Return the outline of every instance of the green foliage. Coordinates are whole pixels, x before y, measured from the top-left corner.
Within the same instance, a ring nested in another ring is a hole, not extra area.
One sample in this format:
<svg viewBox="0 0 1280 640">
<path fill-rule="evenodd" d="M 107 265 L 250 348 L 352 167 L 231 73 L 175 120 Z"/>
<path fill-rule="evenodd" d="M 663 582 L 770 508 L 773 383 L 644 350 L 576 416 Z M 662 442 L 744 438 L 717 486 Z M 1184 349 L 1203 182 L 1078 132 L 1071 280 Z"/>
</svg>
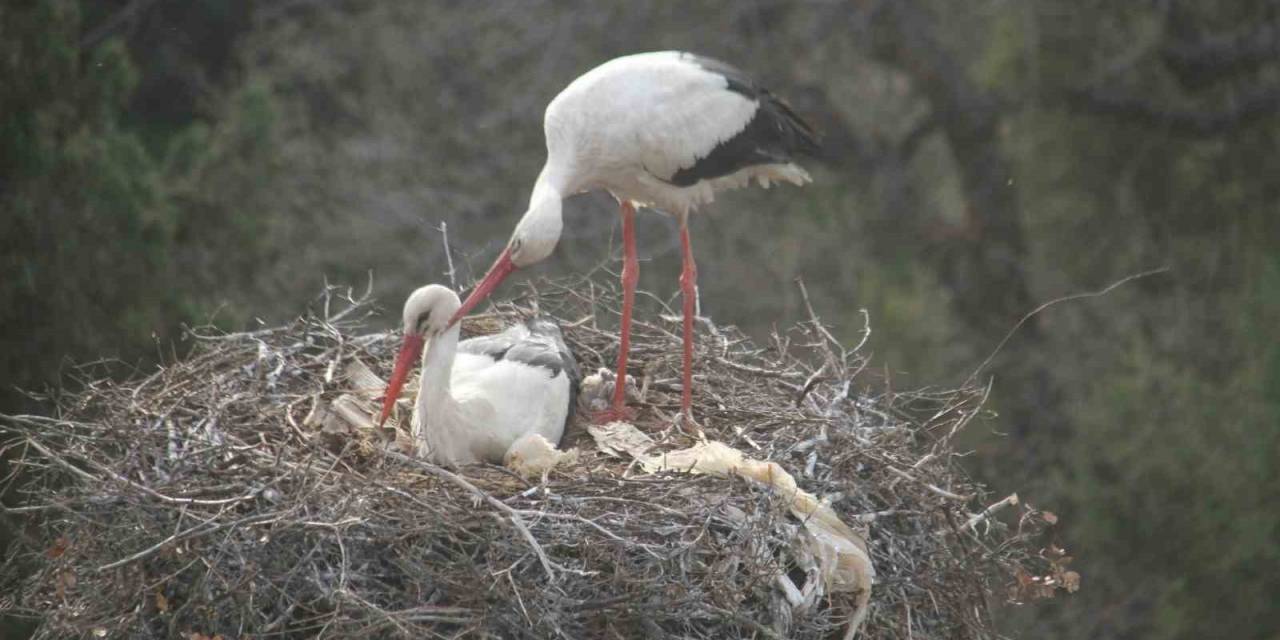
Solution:
<svg viewBox="0 0 1280 640">
<path fill-rule="evenodd" d="M 196 119 L 174 131 L 162 158 L 152 152 L 124 117 L 140 78 L 140 69 L 123 40 L 111 37 L 85 51 L 80 48 L 83 29 L 79 4 L 70 1 L 42 0 L 22 9 L 4 9 L 6 38 L 0 41 L 0 58 L 5 66 L 4 109 L 0 109 L 0 167 L 6 188 L 0 196 L 0 222 L 6 230 L 0 248 L 6 276 L 0 284 L 0 378 L 5 389 L 1 404 L 10 406 L 12 386 L 32 387 L 51 380 L 65 356 L 83 360 L 117 356 L 133 359 L 153 351 L 148 344 L 172 336 L 179 323 L 191 320 L 212 302 L 195 294 L 226 274 L 208 259 L 200 272 L 187 269 L 192 255 L 239 247 L 240 267 L 259 256 L 249 213 L 220 220 L 218 210 L 203 218 L 192 216 L 182 195 L 195 189 L 208 167 L 237 160 L 248 161 L 269 153 L 275 120 L 269 95 L 261 86 L 240 93 L 243 104 L 232 105 L 233 124 L 216 131 Z M 204 244 L 204 231 L 223 228 L 218 249 Z"/>
<path fill-rule="evenodd" d="M 1029 10 L 1025 6 L 1015 10 L 998 12 L 992 16 L 988 30 L 987 44 L 977 58 L 971 72 L 976 80 L 987 89 L 997 89 L 1015 86 L 1026 73 L 1029 34 L 1026 31 L 1026 15 Z"/>
<path fill-rule="evenodd" d="M 1104 283 L 1120 275 L 1164 264 L 1171 272 L 1130 286 L 1101 300 L 1046 313 L 1056 339 L 1055 379 L 1069 396 L 1070 439 L 1055 442 L 1061 453 L 1037 493 L 1067 513 L 1069 545 L 1079 554 L 1086 587 L 1049 627 L 1056 637 L 1265 638 L 1262 630 L 1280 628 L 1273 601 L 1280 579 L 1260 567 L 1279 567 L 1280 512 L 1268 507 L 1280 500 L 1280 475 L 1273 464 L 1280 449 L 1280 414 L 1275 413 L 1275 327 L 1280 325 L 1280 282 L 1276 275 L 1280 238 L 1273 178 L 1280 165 L 1271 150 L 1280 138 L 1280 126 L 1261 126 L 1235 134 L 1194 138 L 1180 137 L 1139 124 L 1046 109 L 1026 112 L 1013 121 L 1008 147 L 1018 169 L 1018 183 L 1043 287 L 1059 292 L 1077 282 Z M 1132 15 L 1133 40 L 1151 39 L 1151 20 Z M 1083 47 L 1055 34 L 1064 53 Z M 1148 73 L 1141 82 L 1149 87 L 1161 84 Z"/>
<path fill-rule="evenodd" d="M 1063 497 L 1084 496 L 1073 516 L 1073 535 L 1079 548 L 1090 550 L 1087 560 L 1102 593 L 1119 591 L 1139 575 L 1148 583 L 1132 596 L 1154 610 L 1147 632 L 1153 637 L 1255 637 L 1256 630 L 1278 624 L 1270 595 L 1280 590 L 1280 577 L 1258 568 L 1278 565 L 1280 554 L 1273 542 L 1280 527 L 1280 512 L 1267 507 L 1280 499 L 1280 476 L 1273 462 L 1280 443 L 1280 427 L 1273 409 L 1258 401 L 1273 393 L 1258 370 L 1267 366 L 1268 348 L 1246 340 L 1216 343 L 1215 348 L 1236 351 L 1240 368 L 1211 379 L 1203 375 L 1203 364 L 1191 349 L 1164 349 L 1150 340 L 1132 335 L 1118 362 L 1097 371 L 1095 381 L 1084 390 L 1090 402 L 1075 413 L 1076 432 L 1061 472 Z M 1274 308 L 1242 310 L 1247 323 L 1280 321 Z"/>
</svg>

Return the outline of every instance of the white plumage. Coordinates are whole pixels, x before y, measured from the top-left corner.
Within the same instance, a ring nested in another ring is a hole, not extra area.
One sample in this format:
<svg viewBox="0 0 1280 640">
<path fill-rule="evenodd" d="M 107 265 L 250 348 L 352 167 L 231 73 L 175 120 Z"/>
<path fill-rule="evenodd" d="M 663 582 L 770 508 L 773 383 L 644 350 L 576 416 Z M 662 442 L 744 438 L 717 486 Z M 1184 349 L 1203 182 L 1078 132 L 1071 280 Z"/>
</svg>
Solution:
<svg viewBox="0 0 1280 640">
<path fill-rule="evenodd" d="M 729 89 L 734 79 L 724 74 L 729 66 L 683 52 L 666 51 L 631 55 L 611 60 L 577 78 L 548 104 L 544 119 L 548 158 L 535 191 L 545 187 L 563 196 L 598 188 L 608 190 L 619 199 L 648 204 L 674 214 L 684 214 L 712 201 L 716 191 L 747 185 L 753 177 L 765 185 L 771 180 L 784 180 L 801 186 L 811 180 L 803 168 L 778 153 L 777 162 L 749 163 L 724 175 L 707 177 L 684 187 L 670 182 L 678 171 L 692 169 L 718 146 L 743 133 L 762 108 L 780 104 L 769 93 L 750 84 L 738 91 Z M 797 120 L 784 124 L 804 126 Z M 803 134 L 813 135 L 804 127 Z"/>
<path fill-rule="evenodd" d="M 687 225 L 688 213 L 711 201 L 719 190 L 745 186 L 754 180 L 766 187 L 776 180 L 802 185 L 810 181 L 808 173 L 792 160 L 797 154 L 817 151 L 815 133 L 786 104 L 731 65 L 689 53 L 666 51 L 631 55 L 608 61 L 572 81 L 547 107 L 544 120 L 548 158 L 533 188 L 528 209 L 517 225 L 507 247 L 451 320 L 455 322 L 491 293 L 512 270 L 542 261 L 552 253 L 563 229 L 562 198 L 595 188 L 609 190 L 621 203 L 624 248 L 622 325 L 614 408 L 597 419 L 625 418 L 624 392 L 631 309 L 638 273 L 633 224 L 634 204 L 649 204 L 676 216 L 680 225 L 684 264 L 680 281 L 684 299 L 684 363 L 682 414 L 689 419 L 694 304 L 696 272 Z"/>
<path fill-rule="evenodd" d="M 517 324 L 498 334 L 459 342 L 460 326 L 447 327 L 447 321 L 461 304 L 455 293 L 441 285 L 429 285 L 416 290 L 404 304 L 405 341 L 384 403 L 384 421 L 413 362 L 427 341 L 411 429 L 420 455 L 438 463 L 453 465 L 481 462 L 501 463 L 508 452 L 528 447 L 527 439 L 540 437 L 553 445 L 559 443 L 571 413 L 578 369 L 554 324 L 540 319 Z"/>
</svg>

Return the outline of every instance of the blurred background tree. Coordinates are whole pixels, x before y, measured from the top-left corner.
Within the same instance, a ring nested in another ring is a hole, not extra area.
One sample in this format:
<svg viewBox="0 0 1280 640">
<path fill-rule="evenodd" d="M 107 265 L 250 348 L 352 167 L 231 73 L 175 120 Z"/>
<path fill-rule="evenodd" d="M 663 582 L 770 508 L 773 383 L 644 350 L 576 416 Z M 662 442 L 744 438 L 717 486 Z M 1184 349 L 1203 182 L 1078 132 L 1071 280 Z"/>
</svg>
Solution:
<svg viewBox="0 0 1280 640">
<path fill-rule="evenodd" d="M 328 281 L 361 284 L 373 273 L 378 294 L 391 304 L 422 281 L 446 281 L 444 222 L 463 287 L 505 242 L 542 162 L 541 109 L 570 79 L 607 58 L 636 51 L 679 47 L 722 58 L 751 71 L 820 125 L 828 149 L 810 188 L 731 194 L 695 219 L 704 313 L 760 335 L 803 317 L 793 278 L 804 277 L 818 312 L 852 339 L 862 331 L 859 308 L 871 312 L 875 371 L 866 385 L 948 386 L 967 379 L 1023 315 L 1045 300 L 1093 289 L 1156 266 L 1169 269 L 1094 298 L 1054 306 L 1028 320 L 979 375 L 994 379 L 989 421 L 969 434 L 975 474 L 1063 517 L 1059 537 L 1079 562 L 1085 588 L 1070 599 L 1007 612 L 1009 633 L 1031 638 L 1280 638 L 1280 473 L 1280 190 L 1280 4 L 1272 0 L 1131 2 L 882 0 L 713 2 L 604 1 L 578 6 L 539 0 L 497 3 L 332 1 L 231 3 L 208 0 L 27 0 L 0 7 L 0 214 L 5 232 L 0 244 L 0 379 L 8 411 L 26 404 L 14 387 L 36 388 L 55 379 L 65 362 L 111 358 L 146 363 L 172 348 L 182 323 L 212 321 L 231 329 L 290 317 Z M 605 195 L 571 199 L 566 237 L 539 275 L 609 266 L 616 227 Z M 641 215 L 642 286 L 663 296 L 675 295 L 678 249 L 671 220 Z"/>
</svg>

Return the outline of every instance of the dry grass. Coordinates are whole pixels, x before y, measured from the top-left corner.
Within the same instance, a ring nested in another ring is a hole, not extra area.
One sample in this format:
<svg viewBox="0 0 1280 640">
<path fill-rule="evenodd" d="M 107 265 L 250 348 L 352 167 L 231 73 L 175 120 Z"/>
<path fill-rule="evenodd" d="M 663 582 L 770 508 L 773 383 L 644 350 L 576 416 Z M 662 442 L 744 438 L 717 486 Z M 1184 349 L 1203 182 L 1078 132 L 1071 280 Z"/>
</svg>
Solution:
<svg viewBox="0 0 1280 640">
<path fill-rule="evenodd" d="M 673 637 L 840 637 L 848 610 L 832 597 L 794 608 L 781 595 L 780 573 L 800 586 L 810 577 L 795 562 L 799 525 L 772 493 L 746 481 L 668 473 L 653 475 L 596 451 L 581 425 L 572 427 L 564 445 L 582 449 L 578 462 L 533 485 L 495 466 L 461 468 L 465 483 L 451 482 L 431 465 L 388 453 L 373 436 L 334 437 L 308 426 L 307 415 L 346 389 L 340 371 L 355 357 L 386 374 L 398 336 L 360 332 L 371 305 L 326 291 L 315 312 L 284 327 L 231 335 L 193 330 L 190 354 L 131 381 L 84 380 L 81 390 L 57 396 L 54 417 L 2 416 L 0 422 L 13 436 L 7 446 L 17 461 L 25 536 L 5 561 L 2 608 L 44 619 L 36 637 L 334 637 Z M 787 467 L 807 491 L 830 500 L 842 519 L 866 535 L 877 576 L 863 638 L 962 638 L 995 636 L 988 605 L 1006 599 L 1042 596 L 1075 579 L 1060 551 L 1039 541 L 1054 517 L 1006 500 L 998 506 L 961 471 L 951 438 L 981 411 L 984 389 L 872 392 L 859 352 L 842 347 L 815 318 L 762 346 L 732 329 L 701 324 L 697 356 L 696 411 L 706 435 Z M 618 297 L 610 285 L 583 279 L 540 283 L 487 318 L 539 310 L 560 318 L 585 372 L 611 364 L 618 340 L 610 328 Z M 686 446 L 694 441 L 671 420 L 678 405 L 679 339 L 658 300 L 647 296 L 635 326 L 633 372 L 643 378 L 639 427 L 666 445 Z M 465 327 L 470 331 L 498 325 L 481 318 Z"/>
</svg>

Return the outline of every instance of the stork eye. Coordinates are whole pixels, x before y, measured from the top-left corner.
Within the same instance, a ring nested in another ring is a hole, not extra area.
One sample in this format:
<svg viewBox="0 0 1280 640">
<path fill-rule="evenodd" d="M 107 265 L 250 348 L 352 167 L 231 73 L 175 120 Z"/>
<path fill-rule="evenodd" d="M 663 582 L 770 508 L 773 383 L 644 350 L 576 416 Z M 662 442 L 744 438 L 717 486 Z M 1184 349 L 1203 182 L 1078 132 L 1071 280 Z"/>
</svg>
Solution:
<svg viewBox="0 0 1280 640">
<path fill-rule="evenodd" d="M 425 334 L 428 327 L 432 311 L 428 310 L 420 314 L 415 323 L 415 326 L 419 334 Z"/>
<path fill-rule="evenodd" d="M 517 237 L 512 240 L 510 250 L 510 254 L 515 254 L 519 252 L 522 246 L 522 239 Z"/>
</svg>

